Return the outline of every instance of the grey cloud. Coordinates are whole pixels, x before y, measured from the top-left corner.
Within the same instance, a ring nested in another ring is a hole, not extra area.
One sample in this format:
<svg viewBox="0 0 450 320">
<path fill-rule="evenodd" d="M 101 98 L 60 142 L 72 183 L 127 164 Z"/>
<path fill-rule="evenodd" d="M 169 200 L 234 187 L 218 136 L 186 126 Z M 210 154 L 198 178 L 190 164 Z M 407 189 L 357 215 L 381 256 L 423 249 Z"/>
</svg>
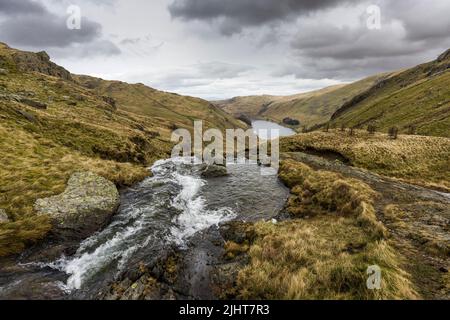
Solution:
<svg viewBox="0 0 450 320">
<path fill-rule="evenodd" d="M 38 50 L 44 50 L 53 51 L 58 55 L 63 55 L 64 50 L 60 49 L 67 49 L 65 53 L 71 55 L 74 46 L 81 44 L 85 45 L 87 49 L 94 47 L 99 49 L 95 54 L 105 54 L 107 55 L 116 54 L 121 51 L 110 41 L 102 40 L 102 29 L 101 25 L 86 18 L 82 18 L 81 30 L 72 30 L 68 29 L 66 24 L 67 16 L 62 15 L 60 16 L 50 11 L 44 6 L 40 2 L 28 0 L 0 0 L 0 36 L 2 40 L 13 46 L 32 48 Z M 104 48 L 99 47 L 99 43 L 103 44 Z"/>
<path fill-rule="evenodd" d="M 33 14 L 37 13 L 41 14 L 45 12 L 46 10 L 41 4 L 34 1 L 28 0 L 0 0 L 0 13 L 11 15 L 22 14 Z"/>
<path fill-rule="evenodd" d="M 205 63 L 200 63 L 194 66 L 194 67 L 198 72 L 201 77 L 215 78 L 222 79 L 233 78 L 238 76 L 247 71 L 254 69 L 253 67 L 249 66 L 233 64 L 222 62 L 209 62 Z"/>
<path fill-rule="evenodd" d="M 1 29 L 0 33 L 5 40 L 18 45 L 33 46 L 58 47 L 66 47 L 73 43 L 87 43 L 101 36 L 101 25 L 87 20 L 83 20 L 81 30 L 69 30 L 66 26 L 66 19 L 49 14 L 44 15 L 35 15 L 24 17 L 20 19 L 11 19 L 1 24 Z"/>
<path fill-rule="evenodd" d="M 446 14 L 450 9 L 450 2 L 436 0 L 434 8 L 429 3 L 400 0 L 393 2 L 387 0 L 380 3 L 382 11 L 382 25 L 381 30 L 370 30 L 366 27 L 365 18 L 363 13 L 359 24 L 338 27 L 329 23 L 303 22 L 298 27 L 300 31 L 293 38 L 291 42 L 291 48 L 296 67 L 281 67 L 275 74 L 284 75 L 293 74 L 300 78 L 308 77 L 313 78 L 354 79 L 374 73 L 398 69 L 415 65 L 435 57 L 441 52 L 448 48 L 450 41 L 450 23 Z"/>
<path fill-rule="evenodd" d="M 179 18 L 185 20 L 197 20 L 211 22 L 217 22 L 219 29 L 222 34 L 229 35 L 240 32 L 245 27 L 261 25 L 279 21 L 284 21 L 319 10 L 328 8 L 351 2 L 358 2 L 355 0 L 261 0 L 256 1 L 252 0 L 229 0 L 225 1 L 221 0 L 175 0 L 170 4 L 168 8 L 173 18 Z"/>
</svg>

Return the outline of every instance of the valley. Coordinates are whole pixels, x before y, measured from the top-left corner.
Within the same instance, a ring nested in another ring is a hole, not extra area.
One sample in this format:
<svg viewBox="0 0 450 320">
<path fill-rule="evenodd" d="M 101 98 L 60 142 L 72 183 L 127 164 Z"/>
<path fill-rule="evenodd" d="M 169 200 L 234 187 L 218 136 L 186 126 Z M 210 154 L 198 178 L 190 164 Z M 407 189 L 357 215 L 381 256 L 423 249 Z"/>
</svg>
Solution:
<svg viewBox="0 0 450 320">
<path fill-rule="evenodd" d="M 445 52 L 435 61 L 409 69 L 373 76 L 353 83 L 287 97 L 265 96 L 241 97 L 216 102 L 160 91 L 141 84 L 132 84 L 73 74 L 52 62 L 46 53 L 23 52 L 0 43 L 0 152 L 2 159 L 0 170 L 0 299 L 158 300 L 185 299 L 450 299 L 450 179 L 449 54 Z M 206 128 L 243 129 L 280 128 L 281 163 L 278 175 L 262 176 L 258 163 L 211 166 L 193 163 L 191 158 L 170 158 L 172 148 L 171 133 L 180 128 L 191 130 L 196 120 L 203 120 Z M 367 269 L 377 265 L 382 271 L 381 290 L 372 290 L 367 285 Z M 299 121 L 299 125 L 284 124 L 286 119 Z"/>
</svg>

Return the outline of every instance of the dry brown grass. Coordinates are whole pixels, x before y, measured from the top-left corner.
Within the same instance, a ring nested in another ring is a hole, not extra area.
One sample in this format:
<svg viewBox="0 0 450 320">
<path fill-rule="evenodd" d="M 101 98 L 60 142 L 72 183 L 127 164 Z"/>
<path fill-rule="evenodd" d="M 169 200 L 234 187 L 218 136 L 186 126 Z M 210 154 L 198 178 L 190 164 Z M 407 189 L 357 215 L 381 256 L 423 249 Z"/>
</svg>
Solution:
<svg viewBox="0 0 450 320">
<path fill-rule="evenodd" d="M 20 252 L 26 245 L 43 238 L 51 227 L 48 217 L 35 215 L 33 211 L 33 204 L 37 199 L 54 195 L 64 191 L 67 180 L 74 171 L 81 170 L 86 170 L 94 172 L 122 186 L 130 185 L 145 178 L 149 173 L 145 167 L 128 163 L 121 163 L 84 156 L 74 151 L 56 144 L 50 140 L 35 137 L 31 134 L 20 130 L 14 130 L 14 135 L 10 134 L 11 129 L 0 124 L 0 145 L 2 157 L 2 164 L 0 168 L 1 193 L 0 200 L 0 208 L 5 209 L 12 221 L 11 223 L 0 224 L 0 256 Z"/>
<path fill-rule="evenodd" d="M 377 193 L 364 183 L 358 180 L 346 178 L 338 174 L 326 171 L 316 171 L 302 163 L 291 160 L 281 162 L 279 177 L 291 190 L 291 196 L 288 201 L 287 208 L 288 212 L 297 217 L 313 216 L 323 214 L 331 214 L 346 217 L 354 216 L 354 221 L 360 226 L 365 228 L 369 234 L 377 238 L 382 238 L 386 233 L 384 226 L 377 220 L 373 204 L 377 197 Z"/>
<path fill-rule="evenodd" d="M 377 195 L 369 186 L 357 180 L 345 178 L 335 173 L 323 171 L 315 171 L 304 164 L 290 160 L 282 162 L 280 169 L 280 177 L 291 189 L 292 195 L 287 205 L 287 210 L 295 217 L 302 217 L 302 220 L 287 221 L 277 224 L 261 221 L 250 228 L 256 239 L 250 246 L 248 253 L 251 262 L 238 273 L 238 297 L 245 299 L 415 299 L 419 297 L 410 280 L 410 276 L 403 268 L 403 259 L 389 244 L 385 237 L 387 233 L 385 228 L 377 219 L 373 205 Z M 379 266 L 382 271 L 382 279 L 381 290 L 368 290 L 366 283 L 368 277 L 367 268 L 373 265 Z"/>
<path fill-rule="evenodd" d="M 239 272 L 238 279 L 239 297 L 245 299 L 414 299 L 419 298 L 409 279 L 409 275 L 403 270 L 401 259 L 385 240 L 377 241 L 369 240 L 364 230 L 356 226 L 351 218 L 324 216 L 306 220 L 287 221 L 276 225 L 263 222 L 254 225 L 257 239 L 249 251 L 251 263 Z M 366 283 L 368 276 L 366 272 L 370 265 L 378 265 L 382 271 L 381 290 L 368 290 Z"/>
<path fill-rule="evenodd" d="M 321 151 L 332 151 L 340 154 L 351 161 L 353 165 L 387 176 L 401 179 L 411 183 L 450 191 L 450 143 L 450 139 L 439 137 L 411 136 L 401 135 L 396 141 L 383 134 L 370 135 L 365 131 L 355 130 L 355 136 L 350 136 L 348 132 L 341 132 L 335 129 L 329 132 L 315 132 L 282 139 L 281 145 L 282 151 L 291 152 L 298 152 L 310 150 Z"/>
</svg>

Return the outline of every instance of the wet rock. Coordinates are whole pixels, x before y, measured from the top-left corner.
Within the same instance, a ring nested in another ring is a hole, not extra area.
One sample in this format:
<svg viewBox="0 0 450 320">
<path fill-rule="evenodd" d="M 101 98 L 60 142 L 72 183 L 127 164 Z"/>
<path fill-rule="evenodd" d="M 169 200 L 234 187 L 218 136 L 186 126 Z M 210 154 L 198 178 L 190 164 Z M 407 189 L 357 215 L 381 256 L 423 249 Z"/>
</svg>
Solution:
<svg viewBox="0 0 450 320">
<path fill-rule="evenodd" d="M 5 210 L 4 209 L 0 209 L 0 223 L 6 223 L 10 221 L 8 216 Z"/>
<path fill-rule="evenodd" d="M 213 178 L 227 176 L 228 174 L 227 169 L 225 166 L 213 165 L 205 165 L 204 168 L 202 168 L 201 176 L 204 178 Z"/>
<path fill-rule="evenodd" d="M 40 214 L 48 214 L 52 218 L 53 226 L 52 232 L 56 237 L 63 240 L 84 239 L 88 237 L 106 225 L 111 217 L 116 211 L 119 205 L 119 194 L 115 185 L 111 182 L 91 172 L 77 172 L 71 176 L 68 182 L 66 190 L 61 194 L 53 197 L 37 200 L 35 204 L 35 210 Z"/>
</svg>

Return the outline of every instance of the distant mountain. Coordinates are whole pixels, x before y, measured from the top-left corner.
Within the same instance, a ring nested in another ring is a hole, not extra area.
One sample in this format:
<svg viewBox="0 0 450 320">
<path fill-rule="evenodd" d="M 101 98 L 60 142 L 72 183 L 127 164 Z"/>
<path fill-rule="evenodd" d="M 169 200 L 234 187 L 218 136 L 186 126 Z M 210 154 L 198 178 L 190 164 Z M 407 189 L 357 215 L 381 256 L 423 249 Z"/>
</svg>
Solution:
<svg viewBox="0 0 450 320">
<path fill-rule="evenodd" d="M 339 125 L 362 127 L 371 124 L 379 130 L 385 131 L 394 126 L 398 127 L 401 132 L 414 132 L 418 134 L 450 137 L 450 49 L 435 60 L 398 73 L 378 83 L 362 93 L 357 95 L 347 102 L 333 114 L 331 121 L 332 125 Z"/>
<path fill-rule="evenodd" d="M 284 118 L 291 118 L 299 121 L 301 126 L 311 127 L 329 121 L 334 112 L 346 102 L 351 100 L 355 96 L 365 91 L 378 82 L 391 76 L 393 74 L 387 73 L 368 78 L 348 85 L 338 85 L 311 92 L 288 96 L 258 96 L 236 97 L 229 100 L 217 101 L 213 103 L 222 108 L 229 113 L 238 116 L 243 114 L 251 118 L 264 118 L 278 122 L 282 122 Z"/>
</svg>

